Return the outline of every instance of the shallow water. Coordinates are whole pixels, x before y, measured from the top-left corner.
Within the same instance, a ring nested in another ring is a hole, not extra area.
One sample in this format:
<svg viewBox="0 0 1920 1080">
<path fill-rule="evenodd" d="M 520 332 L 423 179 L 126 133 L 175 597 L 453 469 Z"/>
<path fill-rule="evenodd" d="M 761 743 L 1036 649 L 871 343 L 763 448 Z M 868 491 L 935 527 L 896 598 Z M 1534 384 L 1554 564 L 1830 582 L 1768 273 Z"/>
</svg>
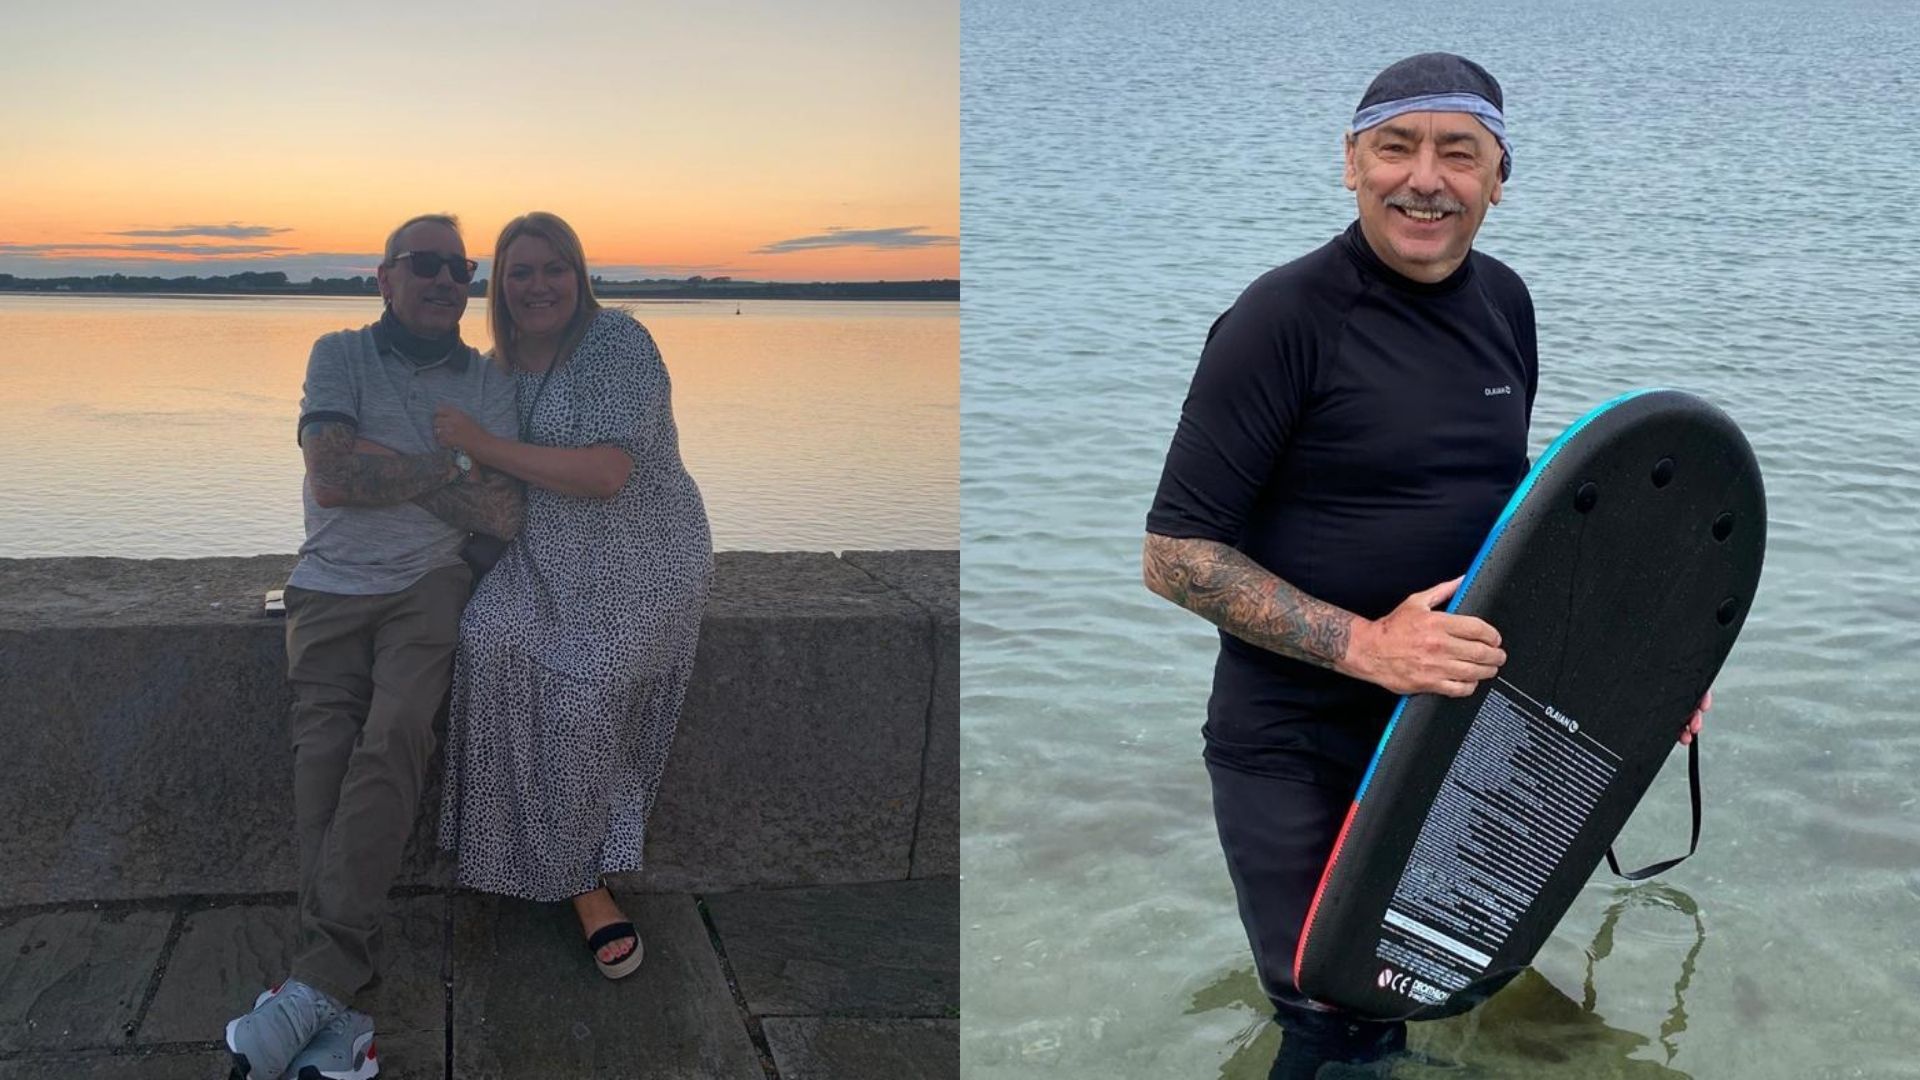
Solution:
<svg viewBox="0 0 1920 1080">
<path fill-rule="evenodd" d="M 0 509 L 0 556 L 91 555 L 182 557 L 293 552 L 301 542 L 301 459 L 292 435 L 307 358 L 317 335 L 377 320 L 380 302 L 372 298 L 75 296 L 0 294 L 0 456 L 9 477 Z M 670 372 L 683 459 L 702 489 L 718 548 L 738 550 L 952 548 L 957 544 L 958 307 L 955 303 L 756 301 L 623 303 L 654 333 Z M 486 304 L 475 299 L 462 320 L 466 340 L 487 348 Z"/>
<path fill-rule="evenodd" d="M 1920 432 L 1920 267 L 1908 148 L 1887 110 L 1912 96 L 1920 23 L 1899 4 L 1606 3 L 1560 12 L 1518 2 L 1457 8 L 1219 3 L 1199 15 L 1175 3 L 990 3 L 963 10 L 963 969 L 964 1061 L 969 1077 L 1263 1076 L 1275 1047 L 1212 826 L 1198 737 L 1216 639 L 1207 625 L 1143 591 L 1137 564 L 1144 517 L 1207 325 L 1253 277 L 1322 243 L 1352 219 L 1352 197 L 1340 186 L 1339 135 L 1370 75 L 1398 56 L 1437 47 L 1472 55 L 1503 80 L 1516 172 L 1478 240 L 1529 282 L 1539 316 L 1542 381 L 1531 441 L 1536 453 L 1576 416 L 1619 391 L 1650 384 L 1693 389 L 1727 409 L 1753 441 L 1768 487 L 1770 551 L 1756 606 L 1718 686 L 1703 746 L 1708 811 L 1700 854 L 1651 886 L 1595 876 L 1525 978 L 1470 1016 L 1414 1027 L 1414 1044 L 1440 1062 L 1408 1077 L 1920 1077 L 1909 1048 L 1920 1023 L 1920 743 L 1907 676 L 1920 643 L 1920 462 L 1911 451 Z M 1622 859 L 1642 865 L 1685 848 L 1684 755 L 1676 754 L 1622 836 Z"/>
</svg>

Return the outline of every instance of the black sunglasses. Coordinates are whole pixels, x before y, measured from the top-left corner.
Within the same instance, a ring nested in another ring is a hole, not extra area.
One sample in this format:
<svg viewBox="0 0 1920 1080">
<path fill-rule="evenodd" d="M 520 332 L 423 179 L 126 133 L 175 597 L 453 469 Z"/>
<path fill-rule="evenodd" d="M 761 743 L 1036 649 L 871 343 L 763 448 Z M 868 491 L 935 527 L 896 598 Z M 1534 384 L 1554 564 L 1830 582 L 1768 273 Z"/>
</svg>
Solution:
<svg viewBox="0 0 1920 1080">
<path fill-rule="evenodd" d="M 437 277 L 442 268 L 448 269 L 453 282 L 463 284 L 470 283 L 477 268 L 478 263 L 470 259 L 459 259 L 429 251 L 409 251 L 396 254 L 391 262 L 396 264 L 403 260 L 407 260 L 414 276 L 428 280 Z"/>
</svg>

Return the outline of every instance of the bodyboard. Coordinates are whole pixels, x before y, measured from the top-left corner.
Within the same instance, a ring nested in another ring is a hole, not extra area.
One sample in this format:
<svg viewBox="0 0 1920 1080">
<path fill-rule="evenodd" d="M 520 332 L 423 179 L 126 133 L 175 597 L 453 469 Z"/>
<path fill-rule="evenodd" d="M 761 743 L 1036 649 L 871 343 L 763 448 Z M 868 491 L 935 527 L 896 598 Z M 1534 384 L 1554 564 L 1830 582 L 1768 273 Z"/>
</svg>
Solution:
<svg viewBox="0 0 1920 1080">
<path fill-rule="evenodd" d="M 1765 543 L 1765 500 L 1757 463 L 1746 438 L 1723 412 L 1695 395 L 1669 390 L 1641 390 L 1607 401 L 1574 423 L 1540 456 L 1498 518 L 1446 610 L 1483 618 L 1500 632 L 1508 661 L 1467 698 L 1415 694 L 1399 701 L 1359 788 L 1306 917 L 1295 959 L 1296 986 L 1310 998 L 1373 1019 L 1431 1019 L 1467 1010 L 1521 971 L 1550 935 L 1669 756 L 1684 723 L 1722 666 L 1744 622 L 1758 583 Z"/>
</svg>

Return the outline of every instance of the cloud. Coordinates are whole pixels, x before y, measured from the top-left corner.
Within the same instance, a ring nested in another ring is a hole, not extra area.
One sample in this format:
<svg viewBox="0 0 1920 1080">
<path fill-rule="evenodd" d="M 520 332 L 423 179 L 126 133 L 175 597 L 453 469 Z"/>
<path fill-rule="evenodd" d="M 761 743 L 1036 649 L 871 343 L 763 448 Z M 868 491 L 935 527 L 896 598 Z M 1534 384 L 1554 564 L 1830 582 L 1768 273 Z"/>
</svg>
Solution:
<svg viewBox="0 0 1920 1080">
<path fill-rule="evenodd" d="M 825 233 L 778 241 L 756 249 L 753 253 L 773 255 L 834 248 L 864 248 L 878 250 L 899 250 L 952 245 L 959 241 L 955 236 L 925 233 L 926 226 L 917 226 L 871 229 L 850 229 L 831 225 Z"/>
<path fill-rule="evenodd" d="M 97 236 L 156 239 L 99 240 L 95 239 L 28 243 L 0 239 L 0 272 L 29 277 L 57 277 L 120 273 L 174 277 L 260 269 L 257 262 L 315 258 L 313 253 L 303 253 L 281 243 L 221 242 L 233 240 L 257 240 L 293 230 L 279 227 L 231 224 L 227 225 L 183 225 L 166 229 L 111 231 Z M 379 256 L 332 256 L 329 261 L 352 260 L 369 272 Z M 166 238 L 208 237 L 200 242 Z"/>
<path fill-rule="evenodd" d="M 28 278 L 88 277 L 121 273 L 133 276 L 177 277 L 226 275 L 245 271 L 260 272 L 282 271 L 295 281 L 303 282 L 312 277 L 337 278 L 372 275 L 380 260 L 379 253 L 292 252 L 270 247 L 265 253 L 225 254 L 207 259 L 175 251 L 168 253 L 138 252 L 107 244 L 78 249 L 76 245 L 33 245 L 0 243 L 0 272 Z M 220 247 L 221 253 L 235 250 Z"/>
<path fill-rule="evenodd" d="M 164 260 L 169 258 L 188 257 L 206 258 L 251 257 L 292 251 L 282 245 L 220 245 L 164 243 L 72 243 L 22 244 L 0 241 L 0 254 L 32 258 L 61 258 L 73 253 L 111 253 L 117 258 Z"/>
<path fill-rule="evenodd" d="M 182 225 L 169 228 L 114 231 L 108 235 L 136 237 L 179 237 L 204 236 L 234 239 L 256 239 L 293 231 L 288 227 L 274 227 L 229 223 L 225 225 Z"/>
<path fill-rule="evenodd" d="M 705 277 L 722 276 L 738 276 L 741 268 L 718 264 L 613 264 L 605 265 L 589 264 L 589 270 L 592 275 L 610 281 L 622 281 L 672 279 L 682 279 L 697 275 Z"/>
</svg>

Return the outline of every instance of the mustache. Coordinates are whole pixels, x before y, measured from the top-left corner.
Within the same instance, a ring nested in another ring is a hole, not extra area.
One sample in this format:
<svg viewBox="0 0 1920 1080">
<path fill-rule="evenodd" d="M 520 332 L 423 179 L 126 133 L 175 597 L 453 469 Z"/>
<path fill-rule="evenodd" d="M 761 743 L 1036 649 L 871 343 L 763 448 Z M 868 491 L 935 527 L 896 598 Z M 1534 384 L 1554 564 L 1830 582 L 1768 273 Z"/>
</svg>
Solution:
<svg viewBox="0 0 1920 1080">
<path fill-rule="evenodd" d="M 1386 205 L 1403 209 L 1431 213 L 1464 213 L 1466 208 L 1462 203 L 1446 195 L 1421 196 L 1408 193 L 1395 193 L 1384 200 Z"/>
</svg>

